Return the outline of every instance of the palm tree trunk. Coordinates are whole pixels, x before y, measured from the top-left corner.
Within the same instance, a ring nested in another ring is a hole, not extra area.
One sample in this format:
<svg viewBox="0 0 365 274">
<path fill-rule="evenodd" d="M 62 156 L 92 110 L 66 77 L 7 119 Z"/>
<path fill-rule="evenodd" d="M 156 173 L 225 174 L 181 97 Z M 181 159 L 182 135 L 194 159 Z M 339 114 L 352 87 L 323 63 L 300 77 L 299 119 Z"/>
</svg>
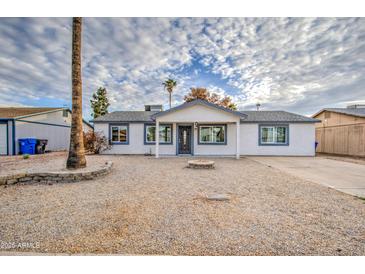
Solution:
<svg viewBox="0 0 365 274">
<path fill-rule="evenodd" d="M 172 100 L 171 96 L 171 92 L 169 92 L 169 106 L 171 110 L 171 100 Z"/>
<path fill-rule="evenodd" d="M 67 169 L 75 169 L 85 167 L 86 165 L 85 153 L 83 141 L 83 132 L 82 109 L 82 87 L 81 64 L 81 47 L 82 25 L 82 18 L 73 18 L 73 26 L 72 49 L 72 118 L 70 140 L 70 145 L 68 157 L 67 162 Z"/>
</svg>

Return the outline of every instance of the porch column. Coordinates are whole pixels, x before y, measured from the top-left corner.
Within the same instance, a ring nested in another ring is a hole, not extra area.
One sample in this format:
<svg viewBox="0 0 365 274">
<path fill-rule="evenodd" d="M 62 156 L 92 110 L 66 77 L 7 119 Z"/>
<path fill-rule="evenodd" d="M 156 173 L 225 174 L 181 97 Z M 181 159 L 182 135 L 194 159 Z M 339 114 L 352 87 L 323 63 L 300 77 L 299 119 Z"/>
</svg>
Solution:
<svg viewBox="0 0 365 274">
<path fill-rule="evenodd" d="M 159 158 L 159 122 L 156 118 L 155 136 L 155 157 L 158 158 Z"/>
<path fill-rule="evenodd" d="M 236 124 L 236 159 L 240 159 L 240 121 L 237 121 Z"/>
</svg>

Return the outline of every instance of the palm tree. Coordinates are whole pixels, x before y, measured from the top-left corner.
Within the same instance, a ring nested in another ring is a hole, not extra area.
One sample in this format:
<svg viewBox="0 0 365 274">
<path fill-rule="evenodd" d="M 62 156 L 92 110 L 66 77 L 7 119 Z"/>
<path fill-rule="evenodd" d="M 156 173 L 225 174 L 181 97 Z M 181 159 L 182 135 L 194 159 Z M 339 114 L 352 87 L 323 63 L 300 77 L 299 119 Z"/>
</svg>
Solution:
<svg viewBox="0 0 365 274">
<path fill-rule="evenodd" d="M 165 87 L 163 88 L 168 91 L 169 95 L 169 105 L 171 109 L 171 99 L 172 93 L 174 88 L 176 87 L 177 83 L 176 81 L 170 78 L 168 79 L 164 82 L 161 84 Z"/>
<path fill-rule="evenodd" d="M 86 162 L 83 138 L 82 106 L 82 93 L 81 58 L 81 47 L 82 25 L 82 18 L 77 17 L 73 18 L 72 47 L 72 120 L 71 124 L 70 145 L 68 157 L 66 165 L 68 169 L 74 169 L 81 168 L 86 166 Z"/>
</svg>

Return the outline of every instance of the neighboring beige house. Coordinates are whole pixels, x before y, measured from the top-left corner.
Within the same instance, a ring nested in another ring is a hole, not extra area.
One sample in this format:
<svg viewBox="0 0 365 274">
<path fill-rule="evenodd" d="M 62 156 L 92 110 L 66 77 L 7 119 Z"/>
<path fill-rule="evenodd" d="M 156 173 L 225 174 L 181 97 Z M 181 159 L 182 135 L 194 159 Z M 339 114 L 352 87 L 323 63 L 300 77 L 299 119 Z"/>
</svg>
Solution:
<svg viewBox="0 0 365 274">
<path fill-rule="evenodd" d="M 268 155 L 315 156 L 315 124 L 319 120 L 283 111 L 233 111 L 202 100 L 196 100 L 189 103 L 185 103 L 165 111 L 162 110 L 162 106 L 146 106 L 144 111 L 116 111 L 94 119 L 95 132 L 101 132 L 110 140 L 111 148 L 103 153 L 112 154 L 153 154 L 157 157 L 171 155 L 214 156 L 233 156 L 238 158 L 242 155 Z"/>
<path fill-rule="evenodd" d="M 0 155 L 13 155 L 18 154 L 19 150 L 18 139 L 25 138 L 47 139 L 48 143 L 46 149 L 47 150 L 55 151 L 60 150 L 67 150 L 69 147 L 71 116 L 71 111 L 66 108 L 53 108 L 31 107 L 6 107 L 4 108 L 0 108 Z M 83 120 L 83 127 L 85 132 L 94 129 L 88 122 L 84 121 Z"/>
<path fill-rule="evenodd" d="M 318 143 L 317 152 L 355 156 L 365 156 L 365 105 L 352 105 L 345 108 L 327 108 L 323 109 L 312 116 L 314 118 L 321 120 L 321 122 L 316 124 L 316 140 Z"/>
</svg>

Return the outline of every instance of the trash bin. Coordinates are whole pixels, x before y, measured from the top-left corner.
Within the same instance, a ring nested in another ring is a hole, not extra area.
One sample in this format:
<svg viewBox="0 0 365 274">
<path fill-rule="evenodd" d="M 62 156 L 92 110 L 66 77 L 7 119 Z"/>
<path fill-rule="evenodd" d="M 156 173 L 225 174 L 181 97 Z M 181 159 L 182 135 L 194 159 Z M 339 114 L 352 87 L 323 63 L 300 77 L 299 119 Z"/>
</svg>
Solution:
<svg viewBox="0 0 365 274">
<path fill-rule="evenodd" d="M 36 153 L 39 154 L 43 154 L 45 153 L 45 149 L 48 142 L 48 140 L 46 139 L 37 139 Z"/>
<path fill-rule="evenodd" d="M 36 150 L 36 147 L 37 139 L 33 138 L 21 138 L 23 139 L 18 139 L 19 145 L 19 150 L 20 154 L 35 154 Z"/>
</svg>

